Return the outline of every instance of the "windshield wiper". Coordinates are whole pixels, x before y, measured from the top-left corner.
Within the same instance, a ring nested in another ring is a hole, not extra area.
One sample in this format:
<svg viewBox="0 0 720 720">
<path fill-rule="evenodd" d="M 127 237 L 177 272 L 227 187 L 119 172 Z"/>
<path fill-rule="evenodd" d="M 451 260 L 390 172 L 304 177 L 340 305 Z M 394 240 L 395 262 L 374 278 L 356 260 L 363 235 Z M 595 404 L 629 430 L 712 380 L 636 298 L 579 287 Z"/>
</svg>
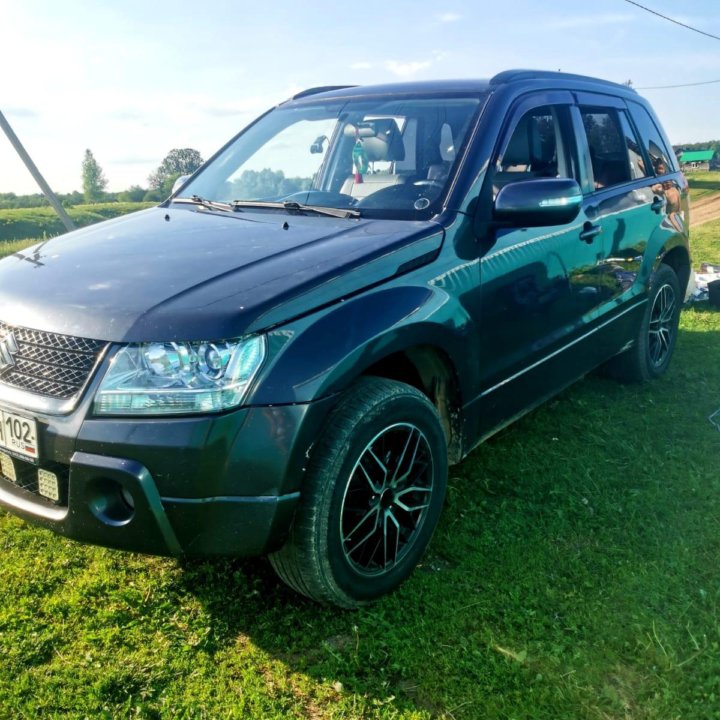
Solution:
<svg viewBox="0 0 720 720">
<path fill-rule="evenodd" d="M 231 203 L 231 207 L 236 209 L 251 208 L 283 209 L 290 212 L 303 213 L 308 212 L 328 216 L 340 218 L 351 218 L 360 217 L 359 210 L 310 205 L 306 205 L 293 201 L 276 202 L 270 201 L 256 201 L 236 200 Z"/>
<path fill-rule="evenodd" d="M 209 200 L 196 195 L 194 195 L 189 198 L 184 197 L 174 198 L 172 202 L 197 204 L 209 209 L 218 210 L 229 212 L 233 209 L 230 204 Z"/>
</svg>

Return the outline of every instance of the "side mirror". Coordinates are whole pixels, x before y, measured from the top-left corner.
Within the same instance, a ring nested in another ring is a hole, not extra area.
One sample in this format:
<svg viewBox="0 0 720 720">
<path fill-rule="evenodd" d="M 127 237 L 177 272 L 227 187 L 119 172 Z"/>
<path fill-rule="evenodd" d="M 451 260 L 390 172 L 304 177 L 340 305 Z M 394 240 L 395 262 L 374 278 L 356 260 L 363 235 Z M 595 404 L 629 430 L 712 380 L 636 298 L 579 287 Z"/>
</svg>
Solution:
<svg viewBox="0 0 720 720">
<path fill-rule="evenodd" d="M 172 187 L 171 195 L 174 195 L 185 183 L 191 176 L 190 174 L 186 174 L 178 177 L 175 181 Z"/>
<path fill-rule="evenodd" d="M 516 226 L 548 226 L 564 224 L 570 222 L 576 218 L 579 212 L 583 198 L 581 188 L 575 180 L 563 178 L 542 178 L 510 183 L 501 188 L 496 197 L 493 210 L 493 219 L 509 223 Z"/>
</svg>

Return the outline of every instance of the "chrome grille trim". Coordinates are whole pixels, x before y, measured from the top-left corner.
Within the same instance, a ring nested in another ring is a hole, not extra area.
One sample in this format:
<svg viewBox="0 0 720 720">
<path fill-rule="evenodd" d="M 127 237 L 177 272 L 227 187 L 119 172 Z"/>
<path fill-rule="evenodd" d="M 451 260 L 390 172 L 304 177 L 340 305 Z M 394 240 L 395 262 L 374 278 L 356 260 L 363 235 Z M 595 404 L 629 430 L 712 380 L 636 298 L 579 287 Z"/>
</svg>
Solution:
<svg viewBox="0 0 720 720">
<path fill-rule="evenodd" d="M 17 394 L 14 390 L 48 399 L 53 407 L 60 400 L 64 412 L 81 393 L 108 346 L 107 342 L 13 326 L 0 320 L 0 341 L 12 331 L 18 350 L 13 354 L 14 365 L 0 374 L 0 385 L 7 386 L 8 390 L 0 392 L 0 398 L 12 401 Z M 38 406 L 38 403 L 22 403 L 26 405 Z"/>
</svg>

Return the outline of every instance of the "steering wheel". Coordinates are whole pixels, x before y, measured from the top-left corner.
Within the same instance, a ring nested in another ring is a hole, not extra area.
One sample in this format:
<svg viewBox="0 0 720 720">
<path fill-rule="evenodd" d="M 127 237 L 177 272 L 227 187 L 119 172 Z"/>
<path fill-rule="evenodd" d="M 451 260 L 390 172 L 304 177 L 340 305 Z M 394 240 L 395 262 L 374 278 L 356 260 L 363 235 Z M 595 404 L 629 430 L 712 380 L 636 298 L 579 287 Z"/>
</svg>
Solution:
<svg viewBox="0 0 720 720">
<path fill-rule="evenodd" d="M 412 185 L 418 187 L 434 187 L 440 189 L 444 187 L 444 183 L 436 180 L 428 179 L 418 180 L 413 182 Z"/>
</svg>

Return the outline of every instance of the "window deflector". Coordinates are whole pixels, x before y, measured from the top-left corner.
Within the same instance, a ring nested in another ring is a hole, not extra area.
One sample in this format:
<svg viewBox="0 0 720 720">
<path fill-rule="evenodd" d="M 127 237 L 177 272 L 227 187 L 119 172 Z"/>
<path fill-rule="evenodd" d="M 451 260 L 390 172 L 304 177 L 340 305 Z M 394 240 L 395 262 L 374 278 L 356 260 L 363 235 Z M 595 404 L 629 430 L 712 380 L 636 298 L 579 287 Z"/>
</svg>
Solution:
<svg viewBox="0 0 720 720">
<path fill-rule="evenodd" d="M 530 111 L 548 106 L 561 110 L 573 104 L 573 95 L 568 91 L 546 91 L 524 96 L 517 101 L 511 112 L 494 150 L 486 181 L 493 185 L 499 161 L 502 157 L 519 123 Z M 557 123 L 566 151 L 572 149 L 563 127 L 565 124 L 560 116 Z M 567 173 L 571 173 L 572 169 L 566 162 L 565 168 Z M 557 114 L 562 115 L 563 111 Z"/>
</svg>

